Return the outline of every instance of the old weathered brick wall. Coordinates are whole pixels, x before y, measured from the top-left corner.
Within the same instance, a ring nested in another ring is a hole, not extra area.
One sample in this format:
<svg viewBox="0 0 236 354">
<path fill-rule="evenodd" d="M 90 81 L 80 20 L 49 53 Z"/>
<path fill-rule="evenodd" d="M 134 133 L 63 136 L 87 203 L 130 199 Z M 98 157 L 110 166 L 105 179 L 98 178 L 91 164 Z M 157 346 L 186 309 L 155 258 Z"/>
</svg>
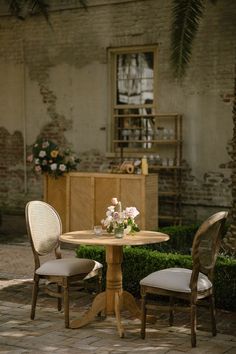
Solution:
<svg viewBox="0 0 236 354">
<path fill-rule="evenodd" d="M 231 102 L 233 90 L 235 34 L 236 3 L 230 0 L 220 1 L 214 6 L 208 2 L 205 11 L 205 16 L 194 44 L 192 61 L 186 76 L 182 82 L 177 82 L 173 77 L 169 62 L 170 48 L 171 0 L 90 0 L 86 11 L 75 0 L 51 1 L 50 18 L 52 29 L 41 15 L 30 17 L 23 21 L 10 17 L 5 6 L 0 5 L 0 141 L 1 148 L 0 161 L 0 205 L 3 213 L 22 213 L 26 201 L 35 198 L 42 198 L 42 180 L 32 174 L 30 166 L 26 165 L 25 159 L 33 142 L 41 135 L 54 140 L 61 146 L 70 145 L 81 157 L 80 169 L 92 171 L 105 169 L 108 163 L 105 156 L 109 134 L 110 121 L 109 112 L 109 88 L 107 49 L 111 47 L 152 44 L 158 44 L 158 107 L 161 112 L 179 112 L 183 114 L 183 156 L 187 167 L 183 174 L 183 209 L 187 219 L 196 220 L 205 217 L 211 209 L 228 208 L 231 202 L 230 171 L 219 167 L 229 160 L 226 148 L 232 136 Z"/>
</svg>

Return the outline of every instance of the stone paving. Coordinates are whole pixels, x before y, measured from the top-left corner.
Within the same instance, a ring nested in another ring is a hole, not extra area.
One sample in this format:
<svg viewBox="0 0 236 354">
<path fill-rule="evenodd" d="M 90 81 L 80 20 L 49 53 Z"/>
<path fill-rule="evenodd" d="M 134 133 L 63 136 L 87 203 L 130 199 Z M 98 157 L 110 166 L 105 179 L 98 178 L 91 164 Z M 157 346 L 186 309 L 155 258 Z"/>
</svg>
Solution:
<svg viewBox="0 0 236 354">
<path fill-rule="evenodd" d="M 231 354 L 236 353 L 236 323 L 235 314 L 224 311 L 217 311 L 217 326 L 219 332 L 216 337 L 212 337 L 209 331 L 209 316 L 200 311 L 199 316 L 199 324 L 197 336 L 197 348 L 191 348 L 190 341 L 190 332 L 188 320 L 185 315 L 176 315 L 175 326 L 169 328 L 166 315 L 158 315 L 155 325 L 147 325 L 147 333 L 145 341 L 140 338 L 140 320 L 129 318 L 127 313 L 122 313 L 122 319 L 125 329 L 125 338 L 119 338 L 113 317 L 108 317 L 104 320 L 98 318 L 84 328 L 72 330 L 64 328 L 64 314 L 56 310 L 56 300 L 40 292 L 36 312 L 36 317 L 34 321 L 29 319 L 31 297 L 33 260 L 30 247 L 27 243 L 19 245 L 12 245 L 0 244 L 0 354 L 7 353 L 78 353 L 83 354 L 90 353 L 103 354 L 134 353 L 138 354 L 145 353 L 173 354 L 182 353 L 210 353 L 219 354 L 224 353 Z M 71 318 L 77 318 L 88 308 L 94 295 L 86 292 L 78 292 L 73 290 L 71 296 Z M 72 250 L 63 250 L 64 256 L 75 254 Z"/>
</svg>

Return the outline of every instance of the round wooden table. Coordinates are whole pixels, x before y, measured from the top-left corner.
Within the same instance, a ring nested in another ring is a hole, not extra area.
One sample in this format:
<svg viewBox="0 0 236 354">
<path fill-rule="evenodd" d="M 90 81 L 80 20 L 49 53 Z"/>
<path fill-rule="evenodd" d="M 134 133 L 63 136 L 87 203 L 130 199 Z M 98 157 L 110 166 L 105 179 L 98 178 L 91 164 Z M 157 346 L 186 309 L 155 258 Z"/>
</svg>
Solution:
<svg viewBox="0 0 236 354">
<path fill-rule="evenodd" d="M 78 319 L 71 322 L 71 328 L 79 328 L 91 322 L 99 313 L 103 312 L 107 315 L 115 315 L 117 324 L 117 326 L 120 337 L 124 337 L 124 329 L 121 320 L 121 310 L 124 309 L 128 310 L 134 317 L 141 318 L 141 311 L 136 302 L 132 294 L 124 290 L 123 291 L 122 278 L 122 270 L 121 266 L 123 258 L 123 246 L 127 245 L 131 246 L 149 244 L 163 242 L 168 240 L 169 236 L 166 234 L 158 232 L 141 230 L 133 235 L 126 235 L 122 238 L 118 239 L 112 235 L 105 232 L 102 235 L 96 236 L 92 230 L 85 230 L 83 231 L 75 231 L 64 234 L 60 236 L 60 241 L 68 243 L 77 244 L 96 245 L 105 246 L 106 250 L 107 273 L 106 274 L 106 290 L 96 296 L 89 311 L 85 313 L 81 319 Z"/>
</svg>

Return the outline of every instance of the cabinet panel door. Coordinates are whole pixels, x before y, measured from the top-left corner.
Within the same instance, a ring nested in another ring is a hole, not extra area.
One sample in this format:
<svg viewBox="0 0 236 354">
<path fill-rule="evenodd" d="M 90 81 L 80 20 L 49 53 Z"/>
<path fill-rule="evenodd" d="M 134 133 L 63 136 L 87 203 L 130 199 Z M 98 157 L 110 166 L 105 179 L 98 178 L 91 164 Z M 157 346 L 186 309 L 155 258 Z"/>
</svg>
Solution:
<svg viewBox="0 0 236 354">
<path fill-rule="evenodd" d="M 94 208 L 93 185 L 93 177 L 88 177 L 74 176 L 70 178 L 70 188 L 69 199 L 68 204 L 70 209 L 69 222 L 69 230 L 72 231 L 77 230 L 92 229 L 94 224 Z"/>
<path fill-rule="evenodd" d="M 115 178 L 95 177 L 94 192 L 95 214 L 95 223 L 97 224 L 101 224 L 101 220 L 105 218 L 107 207 L 111 205 L 111 199 L 116 196 L 119 200 L 119 178 L 113 177 Z"/>
<path fill-rule="evenodd" d="M 44 201 L 48 203 L 55 208 L 59 215 L 61 219 L 62 223 L 62 228 L 63 232 L 66 232 L 66 180 L 67 180 L 65 176 L 63 176 L 57 179 L 54 178 L 49 176 L 45 176 L 44 179 Z"/>
</svg>

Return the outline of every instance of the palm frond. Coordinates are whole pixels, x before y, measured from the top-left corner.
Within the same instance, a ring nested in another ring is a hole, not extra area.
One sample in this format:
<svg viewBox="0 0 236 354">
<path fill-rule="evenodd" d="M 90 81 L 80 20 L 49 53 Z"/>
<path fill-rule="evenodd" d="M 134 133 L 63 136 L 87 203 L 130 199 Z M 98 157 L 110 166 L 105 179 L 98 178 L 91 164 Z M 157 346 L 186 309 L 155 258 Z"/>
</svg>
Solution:
<svg viewBox="0 0 236 354">
<path fill-rule="evenodd" d="M 36 11 L 39 10 L 43 15 L 47 21 L 48 23 L 49 21 L 49 11 L 48 13 L 49 8 L 49 4 L 46 3 L 45 0 L 33 0 L 32 3 L 32 13 L 33 13 L 35 9 Z"/>
<path fill-rule="evenodd" d="M 82 6 L 86 9 L 87 9 L 87 0 L 79 0 Z"/>
<path fill-rule="evenodd" d="M 193 41 L 195 37 L 199 27 L 199 23 L 203 15 L 204 7 L 204 0 L 173 0 L 172 21 L 171 48 L 171 62 L 176 76 L 181 78 L 184 74 L 191 57 Z"/>
<path fill-rule="evenodd" d="M 46 0 L 10 0 L 6 2 L 10 3 L 9 4 L 9 9 L 12 14 L 18 18 L 22 20 L 26 20 L 25 19 L 28 15 L 32 15 L 36 13 L 38 11 L 42 13 L 47 21 L 48 23 L 49 21 L 49 12 L 48 14 L 49 5 Z"/>
<path fill-rule="evenodd" d="M 21 5 L 19 0 L 13 0 L 9 1 L 9 9 L 11 13 L 12 14 L 17 17 L 19 18 L 19 16 L 18 16 L 21 10 Z"/>
<path fill-rule="evenodd" d="M 32 15 L 38 12 L 43 14 L 43 15 L 50 26 L 51 26 L 49 16 L 49 12 L 50 2 L 47 0 L 5 0 L 9 5 L 9 9 L 11 13 L 12 14 L 18 18 L 22 20 L 26 20 L 25 19 L 28 15 Z M 79 0 L 80 4 L 84 7 L 83 8 L 87 10 L 88 6 L 87 5 L 87 0 Z"/>
</svg>

